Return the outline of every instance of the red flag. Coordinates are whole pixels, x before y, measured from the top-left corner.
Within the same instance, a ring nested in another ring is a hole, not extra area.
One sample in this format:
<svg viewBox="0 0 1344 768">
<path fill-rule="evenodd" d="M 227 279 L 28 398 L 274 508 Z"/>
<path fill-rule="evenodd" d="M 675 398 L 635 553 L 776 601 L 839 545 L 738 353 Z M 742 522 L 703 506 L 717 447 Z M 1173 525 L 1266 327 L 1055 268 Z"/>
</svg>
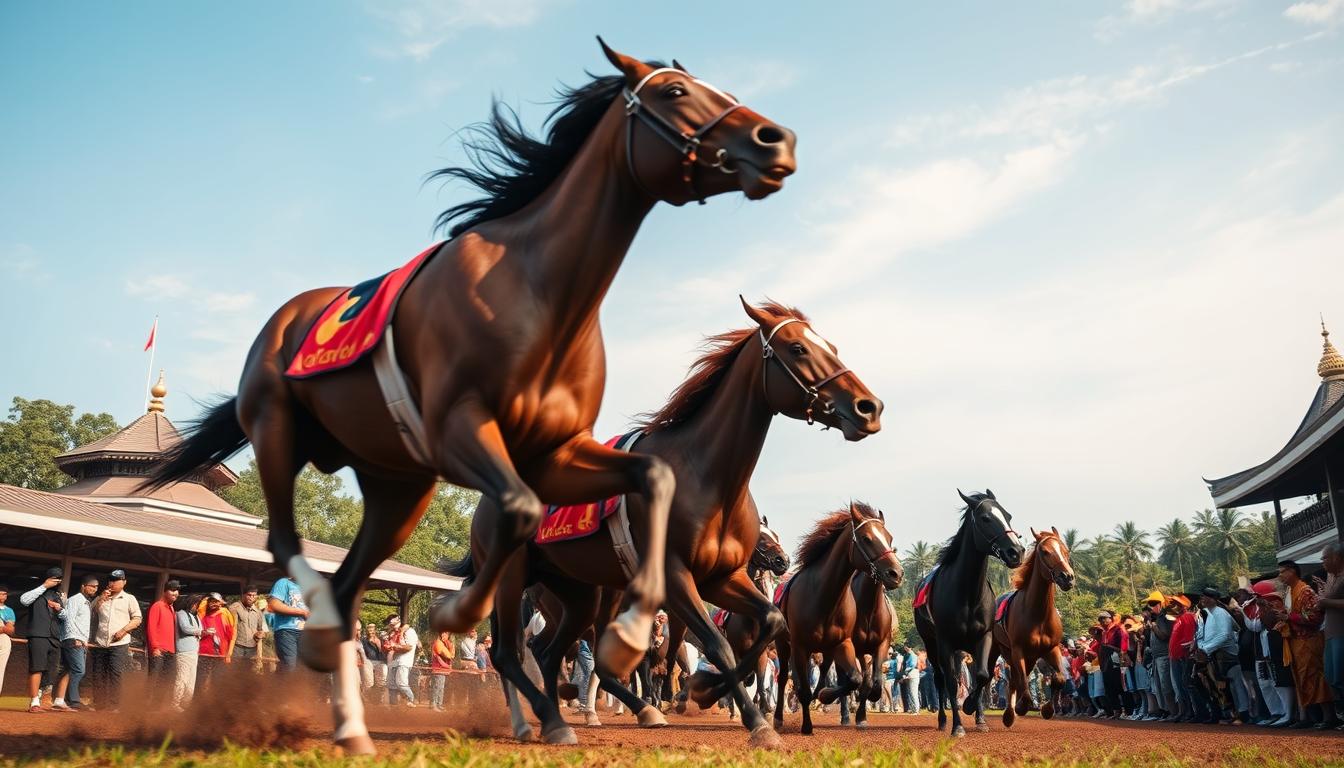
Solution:
<svg viewBox="0 0 1344 768">
<path fill-rule="evenodd" d="M 157 326 L 157 318 L 156 318 L 143 351 L 149 351 L 154 345 Z"/>
</svg>

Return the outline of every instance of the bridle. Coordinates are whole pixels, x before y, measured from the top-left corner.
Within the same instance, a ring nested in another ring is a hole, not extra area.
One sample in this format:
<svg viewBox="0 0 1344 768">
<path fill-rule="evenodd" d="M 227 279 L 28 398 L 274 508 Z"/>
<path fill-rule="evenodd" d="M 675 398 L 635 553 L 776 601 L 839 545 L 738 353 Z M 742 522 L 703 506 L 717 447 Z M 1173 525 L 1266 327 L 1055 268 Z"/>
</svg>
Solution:
<svg viewBox="0 0 1344 768">
<path fill-rule="evenodd" d="M 1038 553 L 1037 556 L 1040 560 L 1041 566 L 1045 572 L 1049 581 L 1059 586 L 1064 587 L 1060 580 L 1064 572 L 1053 569 L 1048 560 L 1044 556 L 1044 551 L 1042 547 L 1043 541 L 1057 540 L 1053 537 L 1050 537 L 1036 543 Z"/>
<path fill-rule="evenodd" d="M 870 557 L 859 540 L 858 533 L 863 526 L 873 522 L 878 522 L 877 518 L 866 518 L 860 523 L 855 524 L 851 519 L 852 531 L 852 539 L 855 547 L 863 557 L 868 567 L 869 575 L 875 582 L 881 583 L 878 573 L 878 562 L 889 554 L 895 554 L 895 550 L 890 548 L 885 549 L 875 557 Z"/>
<path fill-rule="evenodd" d="M 1000 546 L 1000 541 L 1015 536 L 1020 540 L 1021 536 L 1010 525 L 1005 531 L 992 541 L 981 531 L 974 515 L 982 505 L 992 500 L 984 497 L 969 510 L 971 524 L 973 533 L 986 544 L 991 554 L 1007 564 L 1008 560 L 1005 549 Z"/>
<path fill-rule="evenodd" d="M 776 355 L 771 344 L 774 337 L 781 328 L 792 323 L 803 322 L 795 318 L 787 318 L 776 325 L 767 333 L 762 329 L 757 329 L 762 345 L 763 361 L 775 360 L 802 391 L 806 400 L 804 404 L 806 423 L 810 425 L 814 423 L 813 410 L 820 397 L 820 388 L 851 371 L 846 367 L 842 367 L 814 384 L 808 385 L 800 377 L 783 359 Z M 767 366 L 762 366 L 762 384 L 767 404 L 769 403 Z M 823 402 L 822 413 L 828 415 L 835 413 L 834 405 Z"/>
<path fill-rule="evenodd" d="M 767 540 L 766 535 L 759 536 L 753 551 L 751 563 L 764 572 L 774 572 L 774 553 L 770 547 L 770 543 L 774 543 L 777 548 L 779 546 L 778 537 L 771 531 L 771 539 Z M 770 530 L 763 525 L 762 530 Z"/>
<path fill-rule="evenodd" d="M 709 84 L 692 77 L 681 69 L 664 67 L 650 71 L 632 88 L 628 86 L 622 90 L 627 120 L 626 155 L 629 172 L 639 188 L 651 197 L 658 199 L 641 181 L 635 166 L 633 153 L 635 117 L 639 119 L 657 135 L 673 146 L 682 156 L 682 180 L 687 184 L 692 195 L 701 205 L 705 204 L 705 196 L 701 195 L 694 182 L 694 169 L 699 159 L 698 152 L 702 140 L 710 131 L 731 114 L 744 106 L 731 96 Z M 726 99 L 730 104 L 715 116 L 692 132 L 688 133 L 644 103 L 639 96 L 640 91 L 653 77 L 665 73 L 674 73 L 687 77 Z M 728 164 L 728 151 L 720 147 L 711 166 L 726 174 L 734 174 L 738 169 Z"/>
</svg>

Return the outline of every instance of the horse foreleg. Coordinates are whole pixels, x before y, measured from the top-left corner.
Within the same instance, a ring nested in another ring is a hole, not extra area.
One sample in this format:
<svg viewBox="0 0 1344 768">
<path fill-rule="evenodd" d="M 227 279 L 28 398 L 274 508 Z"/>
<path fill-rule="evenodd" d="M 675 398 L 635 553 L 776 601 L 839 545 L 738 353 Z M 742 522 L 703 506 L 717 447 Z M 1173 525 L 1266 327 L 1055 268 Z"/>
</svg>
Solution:
<svg viewBox="0 0 1344 768">
<path fill-rule="evenodd" d="M 722 583 L 703 594 L 708 600 L 721 608 L 752 619 L 756 626 L 756 633 L 751 645 L 737 658 L 738 664 L 732 671 L 732 676 L 740 680 L 756 668 L 757 661 L 769 643 L 786 630 L 783 615 L 774 604 L 755 587 L 744 568 L 735 571 Z"/>
<path fill-rule="evenodd" d="M 773 717 L 773 724 L 776 731 L 781 731 L 783 727 L 783 716 L 787 707 L 788 684 L 790 673 L 790 650 L 788 645 L 787 638 L 781 638 L 776 641 L 776 654 L 779 664 L 778 677 L 776 681 L 776 699 Z"/>
<path fill-rule="evenodd" d="M 1052 718 L 1054 714 L 1054 699 L 1064 688 L 1065 679 L 1062 671 L 1064 663 L 1060 652 L 1058 643 L 1053 643 L 1047 655 L 1051 662 L 1052 672 L 1048 681 L 1048 691 L 1040 708 L 1042 718 L 1047 720 Z"/>
<path fill-rule="evenodd" d="M 522 620 L 517 606 L 521 605 L 527 566 L 524 552 L 516 552 L 511 556 L 502 573 L 496 598 L 497 606 L 492 620 L 498 632 L 491 652 L 491 658 L 502 679 L 527 699 L 530 707 L 541 723 L 544 742 L 551 744 L 577 744 L 577 736 L 564 720 L 552 699 L 544 694 L 527 676 L 522 663 Z M 519 717 L 513 720 L 515 738 L 524 741 L 531 740 L 532 729 Z"/>
<path fill-rule="evenodd" d="M 861 688 L 864 681 L 864 673 L 851 640 L 847 639 L 838 646 L 833 653 L 834 662 L 837 674 L 837 684 L 838 694 L 842 702 L 847 702 L 851 693 Z M 866 721 L 865 697 L 860 697 L 859 709 L 855 714 L 855 722 L 857 727 L 866 727 L 866 722 L 860 726 L 860 720 Z"/>
</svg>

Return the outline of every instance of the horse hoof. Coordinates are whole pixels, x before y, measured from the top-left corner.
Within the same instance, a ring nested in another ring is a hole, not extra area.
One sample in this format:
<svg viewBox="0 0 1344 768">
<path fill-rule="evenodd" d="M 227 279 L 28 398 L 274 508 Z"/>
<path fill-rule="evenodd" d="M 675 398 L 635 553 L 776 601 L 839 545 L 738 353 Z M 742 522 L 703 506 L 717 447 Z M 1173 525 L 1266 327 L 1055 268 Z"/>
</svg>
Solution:
<svg viewBox="0 0 1344 768">
<path fill-rule="evenodd" d="M 637 715 L 638 725 L 643 728 L 657 728 L 666 727 L 669 723 L 657 708 L 650 706 L 645 706 Z"/>
<path fill-rule="evenodd" d="M 652 624 L 652 618 L 632 608 L 619 615 L 608 624 L 598 645 L 597 665 L 610 676 L 621 679 L 628 676 L 643 658 L 647 651 Z"/>
<path fill-rule="evenodd" d="M 601 727 L 602 724 L 597 714 L 592 711 L 587 711 L 585 714 L 585 726 L 590 727 Z"/>
<path fill-rule="evenodd" d="M 431 611 L 430 621 L 431 629 L 436 633 L 447 631 L 456 634 L 464 633 L 468 630 L 477 626 L 486 616 L 467 615 L 462 605 L 463 592 L 457 592 L 447 596 L 437 603 Z"/>
<path fill-rule="evenodd" d="M 817 694 L 816 699 L 824 706 L 828 706 L 834 702 L 838 697 L 838 692 L 836 688 L 822 688 Z"/>
<path fill-rule="evenodd" d="M 560 683 L 557 688 L 557 692 L 558 698 L 562 701 L 571 701 L 579 698 L 579 694 L 578 687 L 572 683 L 567 682 L 565 683 Z"/>
<path fill-rule="evenodd" d="M 367 734 L 348 737 L 336 740 L 335 744 L 346 756 L 372 755 L 376 754 L 376 749 L 371 737 Z"/>
<path fill-rule="evenodd" d="M 972 716 L 976 714 L 977 703 L 978 699 L 974 700 L 969 696 L 968 696 L 962 706 L 962 714 L 966 716 Z"/>
<path fill-rule="evenodd" d="M 341 657 L 340 652 L 341 644 L 347 639 L 338 627 L 309 627 L 300 633 L 299 655 L 305 665 L 316 672 L 332 672 L 338 669 Z"/>
<path fill-rule="evenodd" d="M 768 749 L 772 750 L 781 748 L 783 744 L 782 740 L 775 729 L 767 725 L 761 725 L 751 731 L 749 742 L 750 747 L 758 749 Z"/>
<path fill-rule="evenodd" d="M 869 727 L 867 721 L 862 721 L 860 722 L 856 722 L 854 728 L 861 730 L 865 730 Z"/>
<path fill-rule="evenodd" d="M 956 726 L 952 731 L 951 736 L 954 738 L 963 738 L 966 734 L 965 729 L 961 726 Z"/>
<path fill-rule="evenodd" d="M 977 723 L 975 727 L 976 731 L 984 733 L 991 731 L 987 723 Z"/>
<path fill-rule="evenodd" d="M 687 708 L 687 703 L 686 699 L 678 699 L 673 708 L 676 713 L 680 715 L 684 715 Z"/>
<path fill-rule="evenodd" d="M 550 745 L 578 745 L 578 740 L 575 731 L 568 724 L 548 732 L 543 733 L 543 743 Z"/>
<path fill-rule="evenodd" d="M 1053 704 L 1047 701 L 1041 708 L 1040 712 L 1043 719 L 1047 720 L 1052 719 L 1054 712 Z"/>
</svg>

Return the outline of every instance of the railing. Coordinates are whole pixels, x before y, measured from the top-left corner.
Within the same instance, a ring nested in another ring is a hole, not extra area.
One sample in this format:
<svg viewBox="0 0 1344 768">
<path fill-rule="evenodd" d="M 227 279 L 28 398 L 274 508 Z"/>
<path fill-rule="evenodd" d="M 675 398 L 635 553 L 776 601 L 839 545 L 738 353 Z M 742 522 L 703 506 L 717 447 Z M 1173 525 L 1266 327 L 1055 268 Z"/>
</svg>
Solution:
<svg viewBox="0 0 1344 768">
<path fill-rule="evenodd" d="M 1306 539 L 1334 527 L 1335 521 L 1328 497 L 1308 506 L 1290 516 L 1284 518 L 1279 530 L 1281 546 L 1286 546 Z"/>
</svg>

